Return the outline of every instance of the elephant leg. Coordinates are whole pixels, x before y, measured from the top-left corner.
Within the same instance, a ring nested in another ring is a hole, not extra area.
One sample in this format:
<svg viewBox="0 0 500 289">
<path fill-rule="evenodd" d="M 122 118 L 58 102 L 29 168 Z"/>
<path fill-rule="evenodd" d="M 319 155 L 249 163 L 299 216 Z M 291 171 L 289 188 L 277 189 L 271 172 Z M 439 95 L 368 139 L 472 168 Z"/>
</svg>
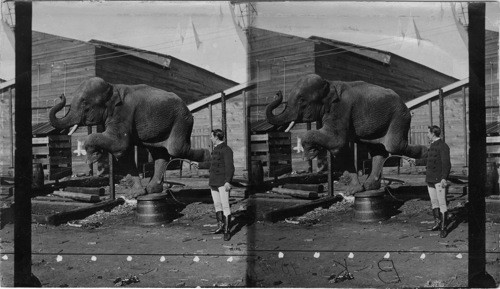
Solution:
<svg viewBox="0 0 500 289">
<path fill-rule="evenodd" d="M 312 159 L 320 154 L 325 149 L 330 151 L 335 156 L 339 151 L 345 144 L 346 141 L 345 138 L 340 137 L 338 138 L 325 131 L 322 129 L 318 130 L 311 130 L 304 134 L 302 141 L 302 145 L 304 150 L 303 155 L 306 160 Z"/>
<path fill-rule="evenodd" d="M 139 176 L 139 171 L 135 162 L 134 155 L 134 148 L 132 145 L 126 152 L 123 157 L 118 160 L 117 165 L 123 173 L 128 174 L 131 176 L 133 183 L 131 187 L 127 189 L 125 193 L 127 197 L 134 198 L 138 196 L 143 195 L 146 193 L 141 183 L 141 180 Z"/>
<path fill-rule="evenodd" d="M 372 157 L 372 168 L 370 174 L 364 183 L 363 186 L 365 190 L 378 190 L 381 186 L 381 174 L 385 160 L 388 156 L 388 152 L 384 149 L 386 148 L 381 144 L 369 144 L 368 148 Z"/>
<path fill-rule="evenodd" d="M 161 193 L 163 190 L 163 177 L 166 170 L 167 163 L 170 158 L 168 151 L 164 148 L 159 148 L 153 147 L 155 148 L 149 148 L 150 153 L 155 161 L 154 174 L 151 180 L 148 184 L 146 188 L 147 195 L 148 194 Z"/>
<path fill-rule="evenodd" d="M 193 120 L 191 115 L 191 117 L 181 121 L 179 118 L 172 128 L 170 135 L 166 143 L 166 148 L 168 152 L 172 157 L 179 158 L 184 158 L 193 161 L 201 162 L 209 160 L 210 156 L 210 151 L 206 149 L 191 149 L 191 136 L 193 124 Z"/>
</svg>

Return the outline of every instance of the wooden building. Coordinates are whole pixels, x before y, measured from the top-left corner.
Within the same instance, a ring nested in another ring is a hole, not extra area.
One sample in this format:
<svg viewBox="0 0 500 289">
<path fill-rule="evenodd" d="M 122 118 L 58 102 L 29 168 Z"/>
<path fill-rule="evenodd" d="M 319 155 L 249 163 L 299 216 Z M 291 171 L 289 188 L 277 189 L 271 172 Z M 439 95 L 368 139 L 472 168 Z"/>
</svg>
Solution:
<svg viewBox="0 0 500 289">
<path fill-rule="evenodd" d="M 235 82 L 171 56 L 102 41 L 93 40 L 86 42 L 54 35 L 33 31 L 32 36 L 32 124 L 48 122 L 48 113 L 51 107 L 60 101 L 59 96 L 65 94 L 69 104 L 73 97 L 72 92 L 87 78 L 97 76 L 102 78 L 111 83 L 136 84 L 145 84 L 176 93 L 188 104 L 195 102 L 213 94 L 237 85 Z M 72 140 L 73 162 L 73 173 L 79 173 L 88 171 L 82 146 L 88 131 L 86 127 L 80 127 L 73 135 Z M 6 120 L 8 114 L 3 114 L 4 108 L 3 104 L 10 99 L 8 88 L 3 89 L 6 85 L 2 84 L 2 125 Z M 9 155 L 11 145 L 5 144 L 2 140 L 2 160 Z M 66 108 L 58 113 L 59 118 L 66 113 Z"/>
<path fill-rule="evenodd" d="M 314 36 L 307 38 L 298 37 L 257 28 L 250 28 L 248 32 L 249 38 L 249 69 L 250 77 L 258 82 L 257 86 L 250 94 L 249 100 L 251 123 L 257 123 L 265 119 L 265 106 L 273 100 L 277 91 L 282 89 L 286 103 L 287 93 L 301 76 L 310 73 L 316 73 L 327 79 L 333 80 L 350 81 L 360 80 L 379 85 L 393 90 L 401 96 L 404 101 L 409 101 L 429 92 L 457 81 L 457 79 L 436 71 L 425 66 L 389 52 L 344 42 Z M 307 168 L 308 164 L 302 160 L 302 156 L 297 145 L 300 135 L 306 132 L 306 124 L 297 124 L 292 131 L 292 147 L 297 147 L 293 152 L 293 169 L 299 171 Z M 368 156 L 361 149 L 358 153 L 358 169 L 360 169 L 361 161 Z"/>
<path fill-rule="evenodd" d="M 0 83 L 0 130 L 2 133 L 0 137 L 0 175 L 7 175 L 13 171 L 8 168 L 14 168 L 14 116 L 13 111 L 15 92 L 15 80 L 11 80 Z"/>
<path fill-rule="evenodd" d="M 468 146 L 468 78 L 441 88 L 441 93 L 443 97 L 445 140 L 450 145 L 452 158 L 452 163 L 468 166 L 468 160 L 467 156 Z M 486 59 L 485 60 L 485 90 L 487 150 L 488 154 L 488 162 L 494 162 L 500 165 L 500 144 L 499 105 L 498 62 L 498 32 L 490 31 L 487 30 L 485 40 Z M 429 93 L 407 103 L 413 113 L 411 136 L 412 142 L 419 144 L 424 144 L 427 142 L 424 136 L 427 132 L 427 126 L 432 123 L 440 126 L 439 97 L 440 90 L 436 90 Z"/>
</svg>

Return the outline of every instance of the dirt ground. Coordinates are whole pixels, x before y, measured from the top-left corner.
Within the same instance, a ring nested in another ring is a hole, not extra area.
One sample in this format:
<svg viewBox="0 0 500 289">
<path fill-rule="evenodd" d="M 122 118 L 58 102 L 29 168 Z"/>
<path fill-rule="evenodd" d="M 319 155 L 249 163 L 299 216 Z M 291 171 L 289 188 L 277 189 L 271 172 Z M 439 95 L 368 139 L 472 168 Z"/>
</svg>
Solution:
<svg viewBox="0 0 500 289">
<path fill-rule="evenodd" d="M 354 219 L 353 199 L 347 198 L 326 208 L 319 207 L 305 214 L 274 222 L 264 221 L 265 212 L 308 202 L 303 200 L 281 200 L 266 198 L 244 198 L 244 188 L 236 188 L 231 197 L 231 207 L 235 219 L 232 226 L 233 235 L 230 241 L 224 242 L 221 235 L 213 235 L 208 232 L 214 228 L 215 221 L 210 196 L 200 189 L 206 189 L 207 178 L 192 176 L 168 179 L 187 186 L 172 187 L 174 199 L 183 203 L 179 216 L 169 223 L 153 226 L 145 226 L 138 223 L 135 216 L 136 203 L 129 201 L 108 212 L 101 211 L 86 218 L 55 226 L 32 223 L 32 271 L 44 287 L 112 287 L 117 286 L 140 287 L 385 287 L 467 287 L 468 242 L 467 195 L 463 195 L 462 184 L 452 184 L 448 198 L 452 218 L 447 238 L 440 238 L 436 232 L 425 231 L 431 222 L 430 205 L 421 174 L 386 175 L 406 183 L 390 183 L 385 199 L 390 213 L 387 220 L 365 223 Z M 487 272 L 495 279 L 498 287 L 500 278 L 500 226 L 499 199 L 487 198 L 486 245 Z M 1 287 L 13 287 L 13 224 L 7 224 L 0 230 L 1 244 Z M 196 195 L 184 196 L 181 189 L 199 189 Z M 122 182 L 117 185 L 117 196 L 127 184 Z M 336 182 L 335 193 L 342 192 L 343 184 Z M 39 213 L 44 210 L 34 206 L 33 211 Z"/>
</svg>

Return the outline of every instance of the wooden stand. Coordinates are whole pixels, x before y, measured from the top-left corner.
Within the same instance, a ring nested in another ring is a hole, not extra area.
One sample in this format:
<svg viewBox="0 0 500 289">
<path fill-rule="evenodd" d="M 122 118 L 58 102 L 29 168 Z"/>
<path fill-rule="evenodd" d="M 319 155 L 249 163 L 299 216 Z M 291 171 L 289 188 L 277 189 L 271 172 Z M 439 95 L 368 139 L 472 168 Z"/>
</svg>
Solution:
<svg viewBox="0 0 500 289">
<path fill-rule="evenodd" d="M 71 136 L 65 135 L 50 135 L 43 137 L 35 137 L 32 139 L 33 163 L 37 163 L 42 164 L 45 178 L 49 180 L 58 180 L 67 176 L 71 176 L 72 172 Z"/>
<path fill-rule="evenodd" d="M 291 158 L 291 133 L 279 132 L 271 132 L 266 134 L 259 134 L 251 135 L 250 139 L 251 143 L 251 160 L 256 161 L 261 160 L 265 172 L 267 169 L 267 177 L 276 177 L 292 171 Z"/>
</svg>

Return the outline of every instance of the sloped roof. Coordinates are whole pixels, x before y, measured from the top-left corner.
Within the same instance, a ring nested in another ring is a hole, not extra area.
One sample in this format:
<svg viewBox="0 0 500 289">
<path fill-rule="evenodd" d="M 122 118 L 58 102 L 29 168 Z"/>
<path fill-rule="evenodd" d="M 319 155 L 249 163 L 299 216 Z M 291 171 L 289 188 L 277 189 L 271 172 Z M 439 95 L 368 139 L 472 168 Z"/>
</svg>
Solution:
<svg viewBox="0 0 500 289">
<path fill-rule="evenodd" d="M 325 38 L 317 36 L 312 36 L 308 38 L 331 46 L 335 46 L 343 49 L 374 60 L 381 62 L 385 64 L 390 64 L 391 54 L 392 53 L 384 51 L 355 44 L 336 40 L 330 39 Z"/>
<path fill-rule="evenodd" d="M 49 122 L 43 122 L 45 123 L 41 123 L 32 125 L 32 135 L 40 137 L 44 136 L 51 135 L 67 134 L 69 131 L 69 129 L 62 129 L 62 130 L 54 128 Z"/>
<path fill-rule="evenodd" d="M 91 39 L 88 43 L 98 46 L 103 46 L 127 54 L 158 65 L 164 68 L 169 68 L 172 60 L 182 63 L 187 66 L 190 66 L 204 72 L 233 83 L 235 85 L 239 84 L 234 81 L 221 76 L 215 73 L 202 68 L 169 55 L 159 53 L 142 49 L 114 43 L 99 40 Z"/>
</svg>

